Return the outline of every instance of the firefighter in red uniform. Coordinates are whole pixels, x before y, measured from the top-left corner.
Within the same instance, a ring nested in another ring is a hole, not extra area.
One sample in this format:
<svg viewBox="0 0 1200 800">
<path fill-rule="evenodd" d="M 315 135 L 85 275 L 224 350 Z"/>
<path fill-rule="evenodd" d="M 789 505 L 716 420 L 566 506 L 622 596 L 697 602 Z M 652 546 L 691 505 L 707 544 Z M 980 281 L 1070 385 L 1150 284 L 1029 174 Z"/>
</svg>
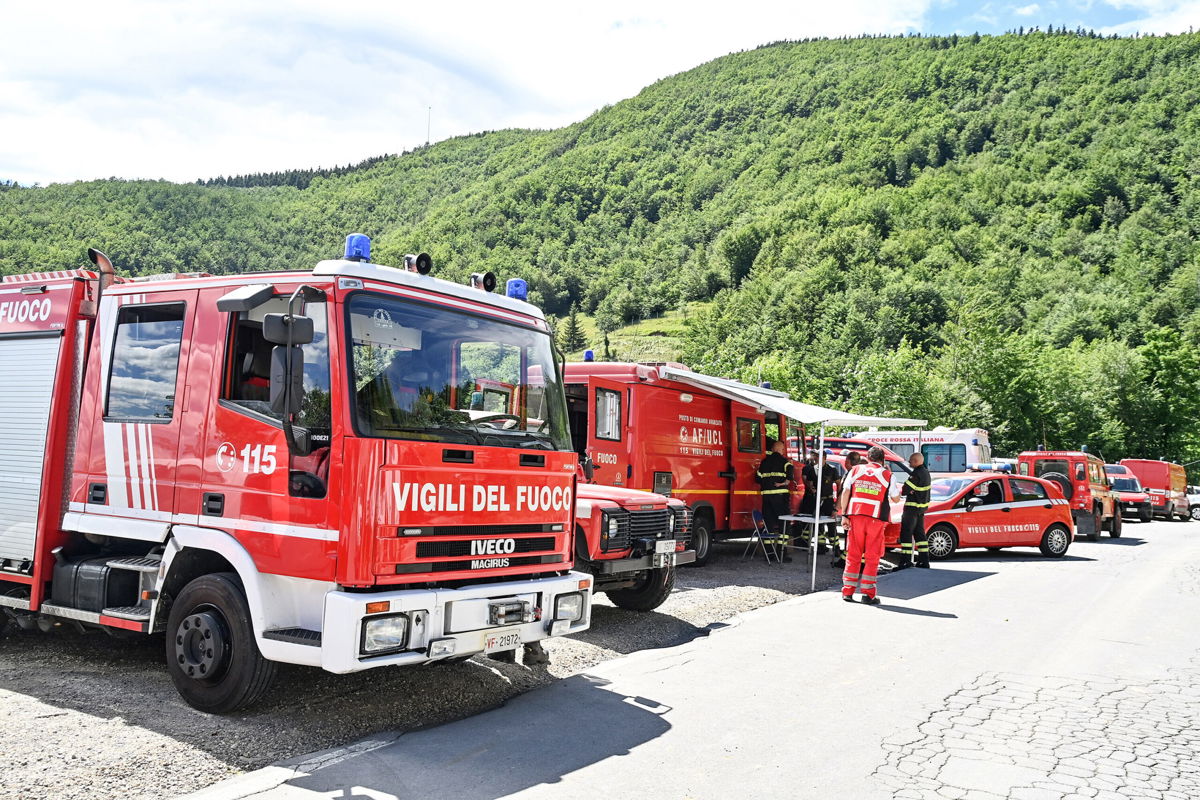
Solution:
<svg viewBox="0 0 1200 800">
<path fill-rule="evenodd" d="M 884 465 L 884 450 L 876 446 L 867 451 L 868 463 L 854 467 L 847 476 L 839 501 L 839 509 L 848 528 L 848 537 L 843 578 L 843 601 L 852 602 L 856 589 L 862 593 L 862 602 L 873 606 L 881 603 L 876 596 L 876 586 L 879 562 L 883 552 L 885 528 L 890 512 L 890 474 Z"/>
</svg>

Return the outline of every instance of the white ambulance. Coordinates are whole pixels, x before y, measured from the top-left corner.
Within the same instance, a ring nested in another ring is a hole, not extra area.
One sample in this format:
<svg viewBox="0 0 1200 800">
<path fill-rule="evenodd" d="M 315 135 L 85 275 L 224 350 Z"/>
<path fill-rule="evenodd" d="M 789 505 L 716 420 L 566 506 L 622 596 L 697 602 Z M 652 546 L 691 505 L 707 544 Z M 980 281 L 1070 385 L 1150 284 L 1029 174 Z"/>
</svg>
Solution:
<svg viewBox="0 0 1200 800">
<path fill-rule="evenodd" d="M 872 441 L 885 446 L 905 458 L 918 450 L 924 454 L 927 468 L 933 473 L 962 473 L 974 469 L 990 469 L 992 462 L 991 449 L 987 431 L 982 429 L 951 429 L 944 427 L 938 427 L 928 431 L 870 430 L 855 434 L 856 438 Z"/>
</svg>

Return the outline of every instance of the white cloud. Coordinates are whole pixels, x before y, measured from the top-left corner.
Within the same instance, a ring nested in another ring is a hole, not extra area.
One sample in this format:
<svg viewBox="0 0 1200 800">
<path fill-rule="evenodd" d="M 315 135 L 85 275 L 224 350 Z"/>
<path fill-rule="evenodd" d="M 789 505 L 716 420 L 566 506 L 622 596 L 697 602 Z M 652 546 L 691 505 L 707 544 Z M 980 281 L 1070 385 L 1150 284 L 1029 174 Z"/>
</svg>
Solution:
<svg viewBox="0 0 1200 800">
<path fill-rule="evenodd" d="M 1019 16 L 1027 17 L 1035 14 L 1041 10 L 1040 4 L 1034 3 L 1012 9 L 1014 13 Z"/>
<path fill-rule="evenodd" d="M 6 35 L 0 65 L 0 178 L 41 183 L 110 176 L 179 179 L 344 163 L 420 145 L 426 139 L 426 108 L 432 106 L 432 139 L 504 127 L 554 127 L 578 120 L 597 108 L 632 95 L 654 81 L 724 54 L 778 40 L 865 32 L 898 33 L 920 28 L 934 0 L 850 0 L 824 5 L 765 0 L 738 3 L 619 0 L 588 6 L 557 2 L 378 5 L 367 0 L 275 2 L 253 5 L 231 0 L 186 4 L 131 0 L 77 4 L 68 14 L 60 3 L 9 4 L 4 13 Z"/>
<path fill-rule="evenodd" d="M 1142 15 L 1130 21 L 1104 28 L 1102 32 L 1127 35 L 1139 32 L 1161 34 L 1185 33 L 1194 28 L 1200 28 L 1200 0 L 1107 0 L 1106 4 L 1121 10 L 1127 9 Z"/>
</svg>

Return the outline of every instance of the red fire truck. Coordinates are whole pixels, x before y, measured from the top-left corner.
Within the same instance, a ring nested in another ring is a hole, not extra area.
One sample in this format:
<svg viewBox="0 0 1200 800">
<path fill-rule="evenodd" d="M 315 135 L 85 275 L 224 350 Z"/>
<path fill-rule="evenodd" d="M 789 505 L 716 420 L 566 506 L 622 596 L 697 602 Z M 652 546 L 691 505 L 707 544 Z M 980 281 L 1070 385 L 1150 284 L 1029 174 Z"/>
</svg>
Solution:
<svg viewBox="0 0 1200 800">
<path fill-rule="evenodd" d="M 122 279 L 102 253 L 89 251 L 98 270 L 9 276 L 0 285 L 0 417 L 6 428 L 0 470 L 0 613 L 26 629 L 64 624 L 148 634 L 164 631 L 168 671 L 183 697 L 199 710 L 221 713 L 250 704 L 267 688 L 278 662 L 312 665 L 337 673 L 503 652 L 589 626 L 592 577 L 571 570 L 576 456 L 571 450 L 563 390 L 542 312 L 523 301 L 524 281 L 510 281 L 507 295 L 493 294 L 494 277 L 473 275 L 471 288 L 430 277 L 428 256 L 405 257 L 406 270 L 371 264 L 366 236 L 352 235 L 342 260 L 322 261 L 312 271 L 215 277 L 201 273 Z M 474 397 L 489 380 L 521 386 L 520 404 L 501 420 L 472 415 Z"/>
</svg>

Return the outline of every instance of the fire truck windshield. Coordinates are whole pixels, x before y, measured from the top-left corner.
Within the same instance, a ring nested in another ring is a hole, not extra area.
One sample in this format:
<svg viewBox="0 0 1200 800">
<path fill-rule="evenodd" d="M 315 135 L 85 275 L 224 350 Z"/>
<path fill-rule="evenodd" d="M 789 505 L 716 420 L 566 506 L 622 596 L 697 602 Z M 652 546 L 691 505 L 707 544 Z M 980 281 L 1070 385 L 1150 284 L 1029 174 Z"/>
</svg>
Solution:
<svg viewBox="0 0 1200 800">
<path fill-rule="evenodd" d="M 570 450 L 564 395 L 547 332 L 447 308 L 362 292 L 353 296 L 347 307 L 352 345 L 352 377 L 358 431 L 365 436 L 511 447 Z"/>
</svg>

